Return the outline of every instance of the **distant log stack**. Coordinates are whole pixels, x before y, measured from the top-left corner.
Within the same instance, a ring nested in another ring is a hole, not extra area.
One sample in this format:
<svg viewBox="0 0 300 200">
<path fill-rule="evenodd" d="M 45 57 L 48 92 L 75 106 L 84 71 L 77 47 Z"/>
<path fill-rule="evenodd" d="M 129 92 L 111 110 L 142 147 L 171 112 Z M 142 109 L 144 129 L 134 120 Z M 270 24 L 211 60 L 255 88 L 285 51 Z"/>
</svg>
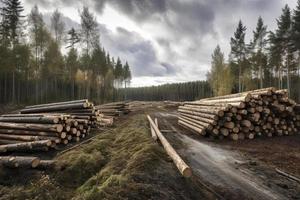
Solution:
<svg viewBox="0 0 300 200">
<path fill-rule="evenodd" d="M 23 152 L 32 151 L 38 151 L 42 150 L 46 151 L 54 147 L 59 144 L 63 144 L 65 145 L 73 141 L 77 142 L 86 137 L 89 133 L 92 127 L 96 127 L 110 125 L 114 122 L 110 119 L 106 118 L 101 114 L 95 110 L 94 106 L 86 99 L 81 100 L 53 103 L 28 106 L 21 110 L 19 114 L 7 114 L 0 116 L 0 152 L 14 152 L 19 151 Z"/>
<path fill-rule="evenodd" d="M 116 102 L 105 104 L 95 106 L 95 108 L 97 111 L 105 116 L 110 117 L 116 117 L 120 116 L 124 114 L 128 114 L 130 111 L 127 103 L 123 101 L 121 102 Z"/>
<path fill-rule="evenodd" d="M 273 136 L 292 135 L 298 132 L 300 119 L 299 108 L 294 101 L 288 98 L 287 90 L 277 90 L 274 88 L 267 88 L 257 90 L 234 94 L 209 98 L 191 102 L 185 102 L 184 106 L 179 106 L 178 112 L 179 112 L 178 124 L 200 135 L 222 139 L 225 137 L 235 140 L 252 139 L 256 137 L 263 136 L 271 137 Z"/>
</svg>

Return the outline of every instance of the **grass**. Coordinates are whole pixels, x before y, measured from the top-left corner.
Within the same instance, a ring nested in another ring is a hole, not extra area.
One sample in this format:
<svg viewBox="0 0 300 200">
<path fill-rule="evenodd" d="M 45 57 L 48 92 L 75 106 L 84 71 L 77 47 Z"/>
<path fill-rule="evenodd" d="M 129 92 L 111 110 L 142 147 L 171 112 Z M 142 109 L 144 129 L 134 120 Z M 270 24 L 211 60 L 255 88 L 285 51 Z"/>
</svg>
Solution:
<svg viewBox="0 0 300 200">
<path fill-rule="evenodd" d="M 182 178 L 170 159 L 165 153 L 162 147 L 152 141 L 148 123 L 145 114 L 139 114 L 137 115 L 132 115 L 122 126 L 116 127 L 113 131 L 101 133 L 91 142 L 64 154 L 56 158 L 59 165 L 63 166 L 62 170 L 48 173 L 42 172 L 36 172 L 21 183 L 17 183 L 13 178 L 9 184 L 0 181 L 0 199 L 70 199 L 86 200 L 101 199 L 191 199 L 190 188 L 186 180 Z M 0 180 L 4 177 L 0 174 Z"/>
</svg>

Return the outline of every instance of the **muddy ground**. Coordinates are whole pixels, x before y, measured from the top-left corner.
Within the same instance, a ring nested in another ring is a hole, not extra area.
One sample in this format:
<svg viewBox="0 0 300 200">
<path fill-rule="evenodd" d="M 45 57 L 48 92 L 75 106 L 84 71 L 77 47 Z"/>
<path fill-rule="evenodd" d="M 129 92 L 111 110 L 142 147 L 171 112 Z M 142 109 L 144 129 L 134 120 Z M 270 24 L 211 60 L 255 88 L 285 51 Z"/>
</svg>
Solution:
<svg viewBox="0 0 300 200">
<path fill-rule="evenodd" d="M 276 173 L 276 168 L 300 178 L 300 135 L 284 137 L 264 138 L 234 142 L 229 140 L 215 141 L 197 135 L 177 125 L 177 113 L 175 108 L 158 107 L 132 113 L 117 119 L 115 127 L 93 132 L 91 141 L 63 154 L 58 153 L 70 147 L 74 144 L 63 147 L 58 151 L 54 151 L 44 154 L 39 153 L 33 154 L 46 159 L 53 159 L 57 161 L 59 168 L 52 170 L 16 170 L 0 169 L 0 200 L 5 199 L 165 199 L 187 199 L 228 199 L 232 200 L 249 199 L 300 199 L 300 184 Z M 159 127 L 170 142 L 183 158 L 191 167 L 193 171 L 193 177 L 188 179 L 183 178 L 160 144 L 152 141 L 146 114 L 159 118 Z"/>
<path fill-rule="evenodd" d="M 180 153 L 185 160 L 190 164 L 196 177 L 215 191 L 227 199 L 300 199 L 300 184 L 277 173 L 276 168 L 293 175 L 300 177 L 300 135 L 282 137 L 266 138 L 260 138 L 252 140 L 235 141 L 226 140 L 218 141 L 198 136 L 191 132 L 177 125 L 177 112 L 173 109 L 161 109 L 160 111 L 151 113 L 151 117 L 158 117 L 160 124 L 160 129 L 164 131 L 166 136 L 172 143 Z"/>
</svg>

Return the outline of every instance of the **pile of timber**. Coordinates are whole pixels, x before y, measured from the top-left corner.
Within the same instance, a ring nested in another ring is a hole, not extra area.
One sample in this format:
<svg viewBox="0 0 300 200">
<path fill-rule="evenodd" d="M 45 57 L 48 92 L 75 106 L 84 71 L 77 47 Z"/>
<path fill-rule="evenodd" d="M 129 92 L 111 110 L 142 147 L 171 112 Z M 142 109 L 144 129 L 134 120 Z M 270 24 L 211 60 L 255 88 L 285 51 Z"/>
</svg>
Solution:
<svg viewBox="0 0 300 200">
<path fill-rule="evenodd" d="M 168 107 L 176 107 L 184 105 L 184 103 L 183 102 L 171 101 L 164 101 L 164 105 Z"/>
<path fill-rule="evenodd" d="M 130 111 L 126 102 L 122 101 L 123 102 L 116 102 L 105 104 L 95 106 L 95 108 L 97 111 L 105 116 L 110 117 L 115 117 L 120 116 L 126 114 L 128 114 Z"/>
<path fill-rule="evenodd" d="M 252 139 L 256 137 L 263 136 L 271 137 L 273 136 L 292 135 L 297 133 L 299 129 L 300 116 L 299 108 L 294 101 L 288 98 L 287 90 L 277 90 L 274 88 L 265 88 L 257 90 L 234 94 L 209 98 L 198 100 L 200 101 L 188 102 L 178 108 L 179 115 L 178 124 L 200 135 L 222 139 L 226 137 L 230 138 L 234 140 Z"/>
<path fill-rule="evenodd" d="M 44 104 L 28 106 L 21 110 L 19 114 L 7 114 L 0 116 L 0 152 L 11 152 L 20 151 L 20 152 L 48 150 L 56 147 L 56 145 L 61 144 L 65 145 L 73 141 L 78 142 L 84 138 L 89 134 L 92 127 L 105 126 L 113 123 L 112 119 L 104 118 L 103 115 L 97 112 L 92 103 L 85 99 L 81 100 Z"/>
<path fill-rule="evenodd" d="M 128 102 L 128 106 L 130 111 L 133 112 L 142 110 L 146 108 L 153 107 L 157 104 L 158 104 L 158 102 L 144 101 L 130 101 L 132 102 Z"/>
</svg>

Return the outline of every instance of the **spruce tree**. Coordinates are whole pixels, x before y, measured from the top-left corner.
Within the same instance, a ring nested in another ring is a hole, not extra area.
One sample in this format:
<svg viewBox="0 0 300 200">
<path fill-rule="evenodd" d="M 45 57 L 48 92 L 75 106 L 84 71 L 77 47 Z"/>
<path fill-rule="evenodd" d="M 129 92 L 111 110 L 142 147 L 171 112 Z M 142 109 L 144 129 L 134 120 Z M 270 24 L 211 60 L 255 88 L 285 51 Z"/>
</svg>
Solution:
<svg viewBox="0 0 300 200">
<path fill-rule="evenodd" d="M 289 94 L 290 92 L 290 70 L 291 72 L 293 66 L 293 62 L 292 45 L 292 39 L 291 41 L 292 35 L 291 36 L 292 31 L 292 27 L 291 14 L 290 8 L 286 4 L 285 6 L 282 10 L 282 14 L 277 20 L 277 25 L 278 27 L 276 31 L 276 38 L 277 36 L 276 42 L 280 49 L 280 53 L 282 60 L 284 63 L 282 64 L 284 69 L 286 72 L 287 87 Z"/>
<path fill-rule="evenodd" d="M 19 37 L 22 33 L 22 17 L 23 19 L 22 13 L 24 10 L 20 0 L 2 0 L 3 6 L 1 10 L 1 18 L 2 16 L 1 28 L 2 38 L 7 39 L 8 39 L 12 46 L 18 44 L 19 38 Z"/>
<path fill-rule="evenodd" d="M 246 45 L 245 44 L 245 34 L 246 28 L 243 24 L 241 20 L 240 20 L 238 24 L 238 26 L 235 32 L 234 33 L 234 37 L 231 37 L 231 43 L 230 41 L 231 49 L 231 54 L 230 56 L 233 61 L 238 65 L 238 91 L 241 92 L 242 90 L 242 64 L 246 57 L 247 49 Z"/>
<path fill-rule="evenodd" d="M 253 41 L 251 45 L 250 44 L 251 52 L 251 61 L 254 68 L 254 72 L 257 71 L 258 71 L 259 78 L 260 88 L 263 88 L 263 67 L 267 68 L 266 67 L 266 54 L 267 36 L 267 27 L 268 26 L 264 25 L 263 20 L 261 17 L 259 17 L 257 23 L 256 29 L 257 30 L 253 31 Z M 266 70 L 265 68 L 264 72 Z"/>
</svg>

